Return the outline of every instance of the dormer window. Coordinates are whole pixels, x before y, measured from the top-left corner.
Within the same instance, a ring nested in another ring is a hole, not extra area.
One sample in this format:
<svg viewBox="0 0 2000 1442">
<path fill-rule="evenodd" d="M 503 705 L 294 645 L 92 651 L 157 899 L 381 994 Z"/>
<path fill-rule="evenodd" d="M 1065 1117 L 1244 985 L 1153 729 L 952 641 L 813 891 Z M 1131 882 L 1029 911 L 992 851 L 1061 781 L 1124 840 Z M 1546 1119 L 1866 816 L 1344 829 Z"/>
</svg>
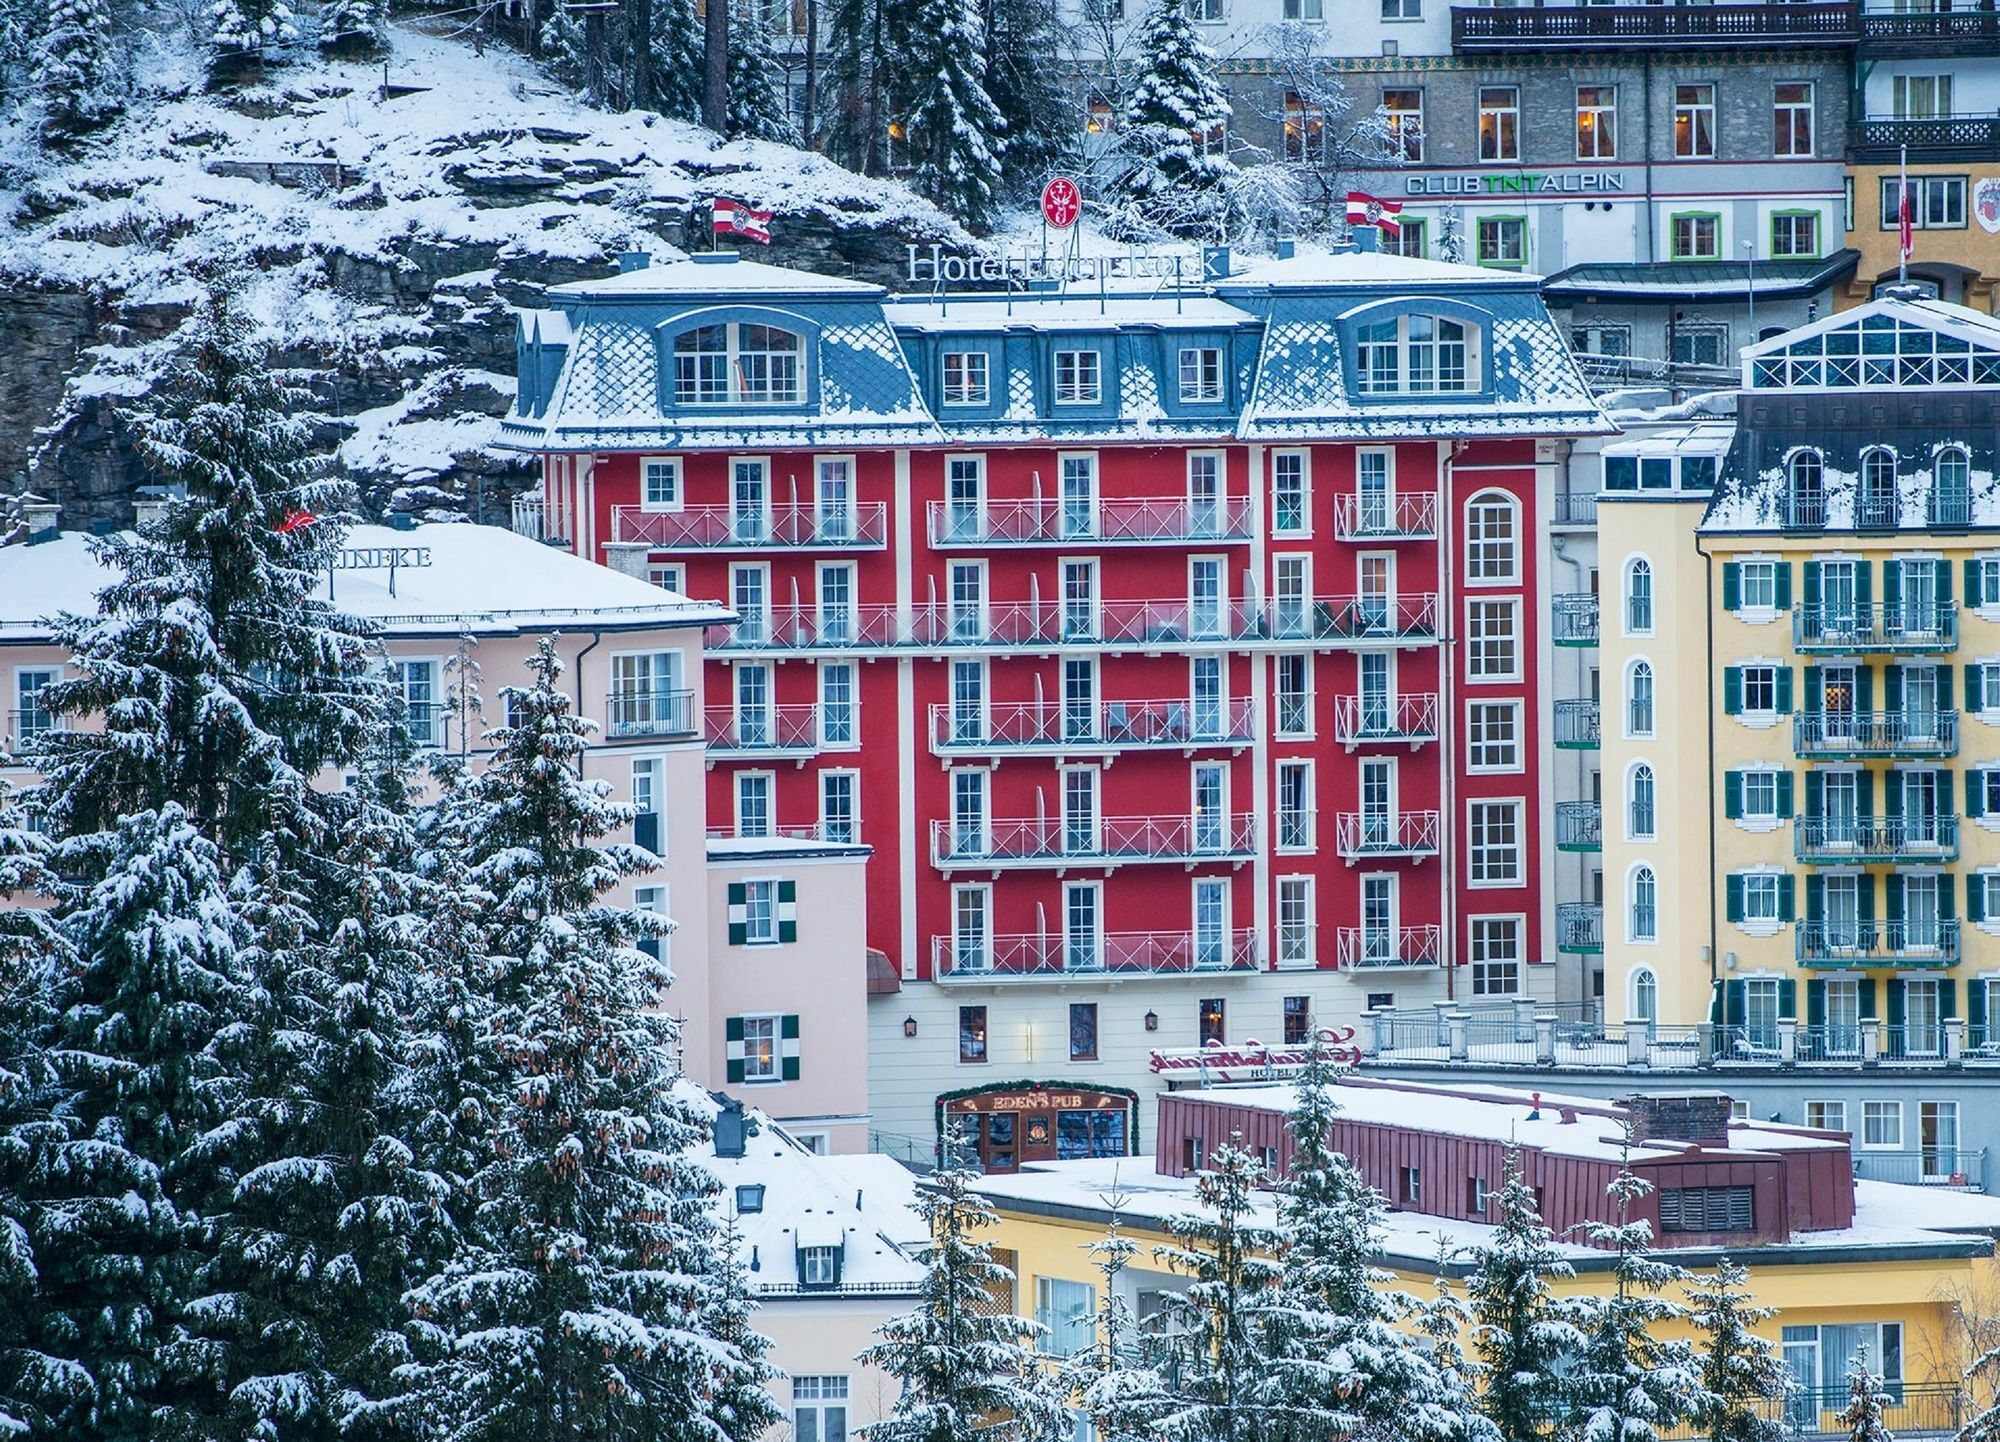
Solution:
<svg viewBox="0 0 2000 1442">
<path fill-rule="evenodd" d="M 1790 524 L 1793 529 L 1821 529 L 1825 524 L 1825 502 L 1822 460 L 1816 452 L 1806 451 L 1793 456 L 1789 464 L 1790 502 Z"/>
<path fill-rule="evenodd" d="M 1363 394 L 1414 394 L 1465 393 L 1478 388 L 1473 326 L 1439 316 L 1411 314 L 1358 327 L 1358 387 Z"/>
<path fill-rule="evenodd" d="M 1179 350 L 1179 398 L 1184 403 L 1220 401 L 1223 397 L 1221 349 L 1214 347 L 1184 347 Z"/>
<path fill-rule="evenodd" d="M 1055 352 L 1055 400 L 1057 404 L 1097 404 L 1101 398 L 1101 362 L 1098 350 L 1064 350 Z"/>
<path fill-rule="evenodd" d="M 748 323 L 729 323 L 704 326 L 683 332 L 674 339 L 674 398 L 678 405 L 796 405 L 803 400 L 804 343 L 801 335 L 772 326 Z"/>
<path fill-rule="evenodd" d="M 1860 501 L 1856 524 L 1859 529 L 1887 529 L 1896 525 L 1896 471 L 1894 458 L 1888 451 L 1877 448 L 1863 456 Z"/>
<path fill-rule="evenodd" d="M 982 406 L 988 404 L 990 395 L 989 358 L 985 351 L 950 351 L 942 355 L 943 404 L 954 406 Z"/>
<path fill-rule="evenodd" d="M 834 1287 L 840 1283 L 840 1247 L 832 1245 L 801 1246 L 797 1251 L 800 1285 L 804 1287 Z"/>
</svg>

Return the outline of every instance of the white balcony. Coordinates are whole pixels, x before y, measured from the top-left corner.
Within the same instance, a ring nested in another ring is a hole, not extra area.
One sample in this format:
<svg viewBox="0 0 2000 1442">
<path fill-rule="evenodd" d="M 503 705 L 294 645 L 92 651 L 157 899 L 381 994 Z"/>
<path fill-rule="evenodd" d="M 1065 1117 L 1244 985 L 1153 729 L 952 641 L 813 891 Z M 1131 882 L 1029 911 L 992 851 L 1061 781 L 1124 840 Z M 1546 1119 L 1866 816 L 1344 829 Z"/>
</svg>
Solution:
<svg viewBox="0 0 2000 1442">
<path fill-rule="evenodd" d="M 948 704 L 933 704 L 930 715 L 931 751 L 940 757 L 1108 754 L 1147 749 L 1194 751 L 1218 748 L 1242 749 L 1255 739 L 1254 711 L 1247 697 L 1209 703 L 1186 700 L 1114 701 L 1080 705 L 1061 702 L 994 703 L 978 714 L 961 714 Z"/>
<path fill-rule="evenodd" d="M 982 983 L 1132 979 L 1180 975 L 1206 977 L 1257 970 L 1257 941 L 1254 929 L 1244 928 L 1201 937 L 1190 931 L 1111 933 L 1073 939 L 1057 935 L 1002 935 L 979 938 L 933 937 L 933 976 L 939 982 Z"/>
<path fill-rule="evenodd" d="M 982 506 L 957 505 L 947 501 L 931 501 L 928 507 L 929 540 L 933 548 L 950 550 L 1002 547 L 1070 546 L 1088 549 L 1100 546 L 1242 543 L 1250 538 L 1250 507 L 1247 498 L 1232 497 L 1210 502 L 1191 502 L 1182 498 L 1111 498 L 1085 502 L 1050 499 L 989 500 Z"/>
<path fill-rule="evenodd" d="M 635 506 L 613 507 L 613 541 L 620 543 L 641 543 L 660 549 L 731 549 L 860 550 L 881 549 L 886 545 L 887 515 L 885 503 L 876 502 L 829 509 L 804 504 L 741 509 L 728 505 L 697 505 L 675 510 L 651 510 Z"/>
<path fill-rule="evenodd" d="M 1384 496 L 1367 496 L 1351 493 L 1336 496 L 1334 510 L 1336 537 L 1341 540 L 1358 541 L 1391 540 L 1431 540 L 1437 536 L 1437 500 L 1435 492 L 1415 492 Z"/>
<path fill-rule="evenodd" d="M 1127 864 L 1171 864 L 1240 863 L 1253 858 L 1258 830 L 1252 813 L 1195 819 L 1185 815 L 1071 820 L 1029 819 L 997 820 L 980 823 L 934 820 L 931 835 L 933 865 L 942 870 L 1109 868 Z"/>
<path fill-rule="evenodd" d="M 1438 698 L 1435 692 L 1394 697 L 1338 696 L 1335 707 L 1335 738 L 1350 752 L 1363 745 L 1407 744 L 1413 749 L 1438 738 Z"/>
<path fill-rule="evenodd" d="M 810 704 L 786 704 L 740 709 L 727 705 L 706 707 L 704 728 L 708 752 L 761 757 L 808 757 L 821 748 L 820 707 Z"/>
<path fill-rule="evenodd" d="M 1442 929 L 1435 925 L 1407 927 L 1341 926 L 1337 932 L 1338 966 L 1344 970 L 1385 970 L 1436 967 L 1442 960 Z"/>
<path fill-rule="evenodd" d="M 1437 811 L 1406 811 L 1397 813 L 1344 812 L 1337 817 L 1337 853 L 1352 864 L 1356 860 L 1374 858 L 1400 858 L 1419 859 L 1437 855 L 1440 848 L 1440 817 Z"/>
</svg>

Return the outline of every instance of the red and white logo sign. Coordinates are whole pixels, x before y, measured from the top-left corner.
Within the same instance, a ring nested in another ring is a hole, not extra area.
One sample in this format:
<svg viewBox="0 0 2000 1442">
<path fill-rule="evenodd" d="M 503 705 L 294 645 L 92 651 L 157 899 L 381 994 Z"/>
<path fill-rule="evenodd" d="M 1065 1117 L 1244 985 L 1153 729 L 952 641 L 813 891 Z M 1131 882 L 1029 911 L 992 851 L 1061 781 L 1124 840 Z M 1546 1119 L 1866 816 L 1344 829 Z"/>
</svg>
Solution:
<svg viewBox="0 0 2000 1442">
<path fill-rule="evenodd" d="M 1047 223 L 1058 229 L 1066 229 L 1074 225 L 1080 217 L 1082 204 L 1080 188 L 1071 177 L 1058 175 L 1046 183 L 1041 195 L 1041 209 Z"/>
<path fill-rule="evenodd" d="M 1978 181 L 1974 191 L 1974 211 L 1979 224 L 1989 233 L 2000 234 L 2000 177 L 1988 177 Z"/>
<path fill-rule="evenodd" d="M 1308 1062 L 1308 1048 L 1304 1043 L 1270 1048 L 1252 1039 L 1236 1047 L 1215 1042 L 1200 1048 L 1151 1051 L 1148 1068 L 1155 1073 L 1196 1073 L 1212 1081 L 1261 1080 L 1294 1072 Z M 1320 1030 L 1327 1058 L 1337 1066 L 1351 1068 L 1361 1064 L 1360 1049 L 1354 1045 L 1355 1031 L 1350 1026 Z"/>
</svg>

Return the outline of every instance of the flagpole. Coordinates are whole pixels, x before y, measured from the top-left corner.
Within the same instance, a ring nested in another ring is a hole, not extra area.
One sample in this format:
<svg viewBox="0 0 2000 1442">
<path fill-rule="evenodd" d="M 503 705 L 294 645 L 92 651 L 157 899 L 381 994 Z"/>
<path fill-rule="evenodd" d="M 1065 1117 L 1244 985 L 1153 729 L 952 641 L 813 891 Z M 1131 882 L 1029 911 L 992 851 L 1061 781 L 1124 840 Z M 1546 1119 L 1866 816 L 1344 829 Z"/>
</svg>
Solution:
<svg viewBox="0 0 2000 1442">
<path fill-rule="evenodd" d="M 1908 186 L 1907 167 L 1907 143 L 1899 147 L 1899 252 L 1898 285 L 1905 284 L 1907 279 L 1907 263 L 1912 246 L 1911 239 L 1913 216 Z"/>
</svg>

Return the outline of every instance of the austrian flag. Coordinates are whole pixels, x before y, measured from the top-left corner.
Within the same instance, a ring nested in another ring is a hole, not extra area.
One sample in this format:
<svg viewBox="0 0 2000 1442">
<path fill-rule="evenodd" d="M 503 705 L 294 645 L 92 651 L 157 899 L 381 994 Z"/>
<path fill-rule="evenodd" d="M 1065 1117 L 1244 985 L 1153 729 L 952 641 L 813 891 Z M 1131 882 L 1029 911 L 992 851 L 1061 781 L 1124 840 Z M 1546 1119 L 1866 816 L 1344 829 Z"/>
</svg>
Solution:
<svg viewBox="0 0 2000 1442">
<path fill-rule="evenodd" d="M 1375 226 L 1392 236 L 1400 235 L 1400 222 L 1396 219 L 1403 207 L 1401 203 L 1382 200 L 1362 192 L 1348 192 L 1347 197 L 1347 221 L 1350 226 L 1359 225 Z"/>
<path fill-rule="evenodd" d="M 738 235 L 765 245 L 771 242 L 769 226 L 773 211 L 755 209 L 740 201 L 726 198 L 716 198 L 713 203 L 713 229 L 715 235 Z"/>
</svg>

